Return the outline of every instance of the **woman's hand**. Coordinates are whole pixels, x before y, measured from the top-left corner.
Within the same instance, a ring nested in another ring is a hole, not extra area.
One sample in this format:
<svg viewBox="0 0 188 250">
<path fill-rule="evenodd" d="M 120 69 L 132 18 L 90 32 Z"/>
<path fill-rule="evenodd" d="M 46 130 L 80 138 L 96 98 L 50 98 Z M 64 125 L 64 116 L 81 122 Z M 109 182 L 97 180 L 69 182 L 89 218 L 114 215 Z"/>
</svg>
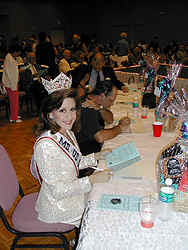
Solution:
<svg viewBox="0 0 188 250">
<path fill-rule="evenodd" d="M 109 149 L 110 150 L 106 150 L 94 153 L 95 159 L 98 160 L 105 160 L 106 155 L 110 153 L 111 152 L 113 151 Z"/>
<path fill-rule="evenodd" d="M 121 119 L 120 120 L 118 126 L 120 126 L 121 132 L 124 132 L 126 130 L 127 132 L 127 129 L 130 125 L 131 121 L 129 117 L 125 117 Z"/>
<path fill-rule="evenodd" d="M 87 107 L 92 108 L 96 110 L 99 110 L 100 108 L 100 106 L 96 104 L 91 100 L 90 99 L 86 99 L 86 101 L 82 103 L 82 107 Z"/>
<path fill-rule="evenodd" d="M 95 171 L 91 176 L 90 174 L 89 179 L 91 183 L 91 184 L 100 183 L 104 183 L 110 181 L 110 178 L 111 180 L 113 174 L 112 171 L 111 171 L 107 169 L 103 171 Z"/>
</svg>

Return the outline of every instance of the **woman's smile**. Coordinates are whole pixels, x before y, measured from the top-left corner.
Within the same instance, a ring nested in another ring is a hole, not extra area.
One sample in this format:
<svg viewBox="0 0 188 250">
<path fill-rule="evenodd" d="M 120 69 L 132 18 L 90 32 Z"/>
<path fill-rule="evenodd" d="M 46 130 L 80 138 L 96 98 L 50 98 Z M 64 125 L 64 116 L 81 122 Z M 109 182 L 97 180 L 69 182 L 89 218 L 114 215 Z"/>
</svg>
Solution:
<svg viewBox="0 0 188 250">
<path fill-rule="evenodd" d="M 73 98 L 66 98 L 62 104 L 62 106 L 57 110 L 52 111 L 52 113 L 54 120 L 61 128 L 61 130 L 71 130 L 72 127 L 76 119 L 76 104 Z"/>
</svg>

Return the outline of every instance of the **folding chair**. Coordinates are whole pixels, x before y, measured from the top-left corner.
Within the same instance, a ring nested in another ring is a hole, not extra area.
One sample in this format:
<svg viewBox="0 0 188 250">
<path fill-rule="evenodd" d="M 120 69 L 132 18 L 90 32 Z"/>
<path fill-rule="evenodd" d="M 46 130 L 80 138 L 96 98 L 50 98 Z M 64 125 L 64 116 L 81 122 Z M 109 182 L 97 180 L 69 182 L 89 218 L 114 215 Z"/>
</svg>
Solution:
<svg viewBox="0 0 188 250">
<path fill-rule="evenodd" d="M 78 236 L 78 229 L 74 226 L 69 224 L 57 223 L 46 223 L 41 221 L 37 219 L 37 214 L 34 208 L 35 204 L 38 194 L 37 192 L 24 195 L 23 191 L 19 183 L 14 169 L 8 154 L 4 147 L 0 144 L 0 216 L 6 229 L 15 236 L 11 245 L 10 250 L 18 248 L 29 248 L 33 249 L 40 248 L 57 248 L 62 249 L 69 250 L 69 244 L 67 238 L 65 234 L 73 232 Z M 58 238 L 61 243 L 55 244 L 41 244 L 34 242 L 30 244 L 22 243 L 20 245 L 20 240 L 24 238 L 34 238 L 36 242 L 36 238 L 48 238 L 49 237 Z M 5 210 L 9 212 L 13 210 L 11 217 L 11 222 L 9 222 Z M 17 198 L 20 193 L 21 198 L 15 208 L 14 203 Z"/>
</svg>

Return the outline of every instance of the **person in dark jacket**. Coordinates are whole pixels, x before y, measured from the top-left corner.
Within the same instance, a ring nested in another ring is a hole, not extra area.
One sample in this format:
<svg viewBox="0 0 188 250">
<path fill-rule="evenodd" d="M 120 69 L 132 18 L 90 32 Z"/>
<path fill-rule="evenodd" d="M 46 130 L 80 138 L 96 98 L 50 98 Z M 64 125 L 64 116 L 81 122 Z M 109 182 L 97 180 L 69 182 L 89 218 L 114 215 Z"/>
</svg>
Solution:
<svg viewBox="0 0 188 250">
<path fill-rule="evenodd" d="M 91 89 L 94 89 L 96 85 L 97 82 L 103 81 L 106 79 L 110 79 L 117 88 L 118 90 L 122 90 L 124 92 L 128 92 L 128 88 L 120 81 L 118 80 L 114 71 L 112 67 L 108 65 L 107 67 L 105 64 L 105 60 L 104 55 L 100 52 L 95 53 L 90 60 L 89 70 L 90 74 L 88 82 L 88 86 L 89 85 Z"/>
</svg>

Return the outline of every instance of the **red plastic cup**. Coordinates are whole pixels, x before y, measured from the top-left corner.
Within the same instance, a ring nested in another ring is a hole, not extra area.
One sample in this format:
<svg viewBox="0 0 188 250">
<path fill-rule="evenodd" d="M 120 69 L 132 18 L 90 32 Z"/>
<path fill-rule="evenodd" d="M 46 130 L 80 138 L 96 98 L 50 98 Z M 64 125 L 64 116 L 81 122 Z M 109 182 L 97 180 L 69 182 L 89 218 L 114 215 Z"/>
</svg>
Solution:
<svg viewBox="0 0 188 250">
<path fill-rule="evenodd" d="M 158 121 L 154 122 L 153 122 L 152 126 L 153 124 L 153 136 L 156 137 L 160 137 L 162 132 L 163 123 L 161 122 L 156 122 Z"/>
</svg>

